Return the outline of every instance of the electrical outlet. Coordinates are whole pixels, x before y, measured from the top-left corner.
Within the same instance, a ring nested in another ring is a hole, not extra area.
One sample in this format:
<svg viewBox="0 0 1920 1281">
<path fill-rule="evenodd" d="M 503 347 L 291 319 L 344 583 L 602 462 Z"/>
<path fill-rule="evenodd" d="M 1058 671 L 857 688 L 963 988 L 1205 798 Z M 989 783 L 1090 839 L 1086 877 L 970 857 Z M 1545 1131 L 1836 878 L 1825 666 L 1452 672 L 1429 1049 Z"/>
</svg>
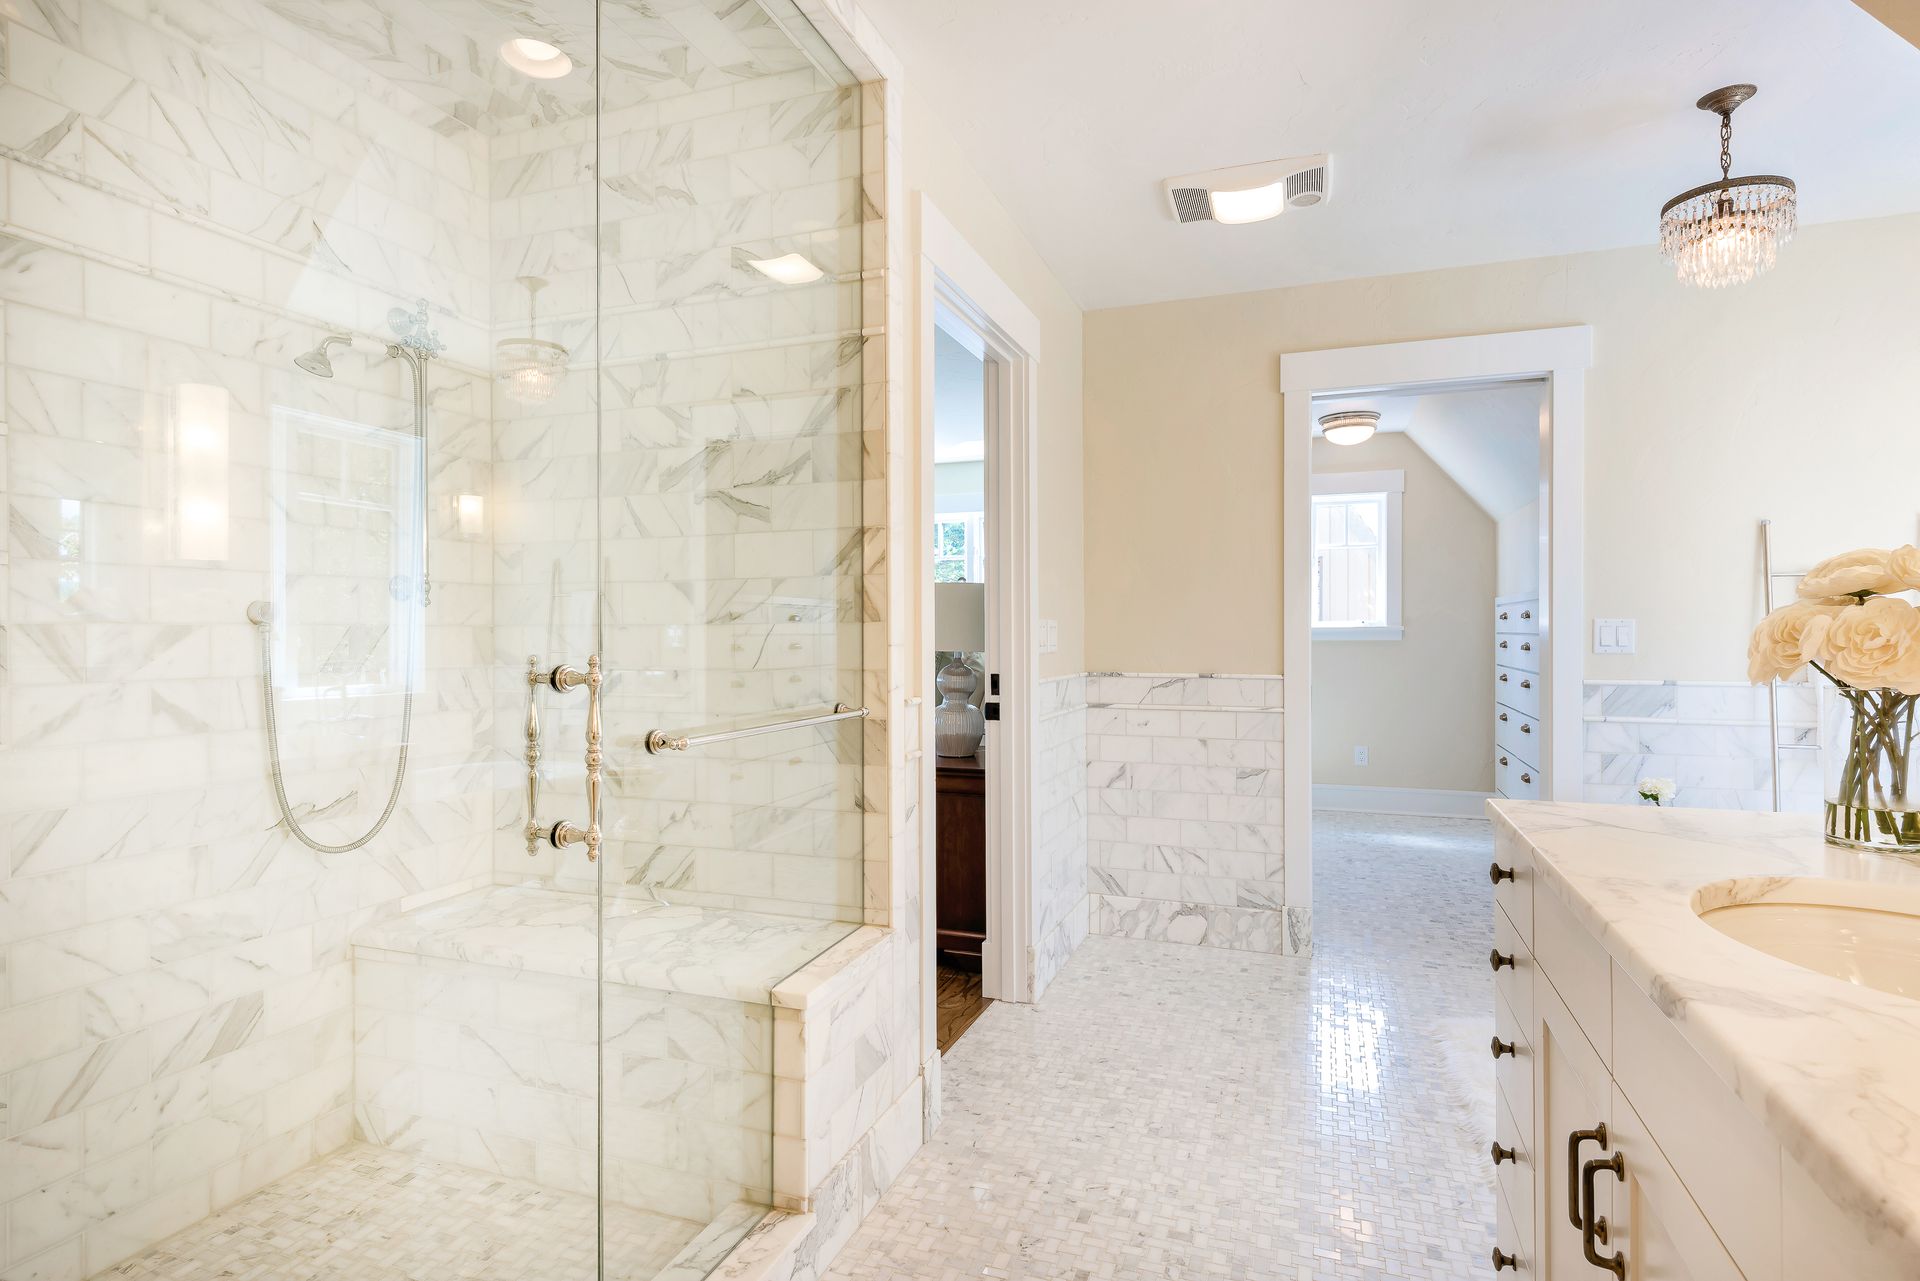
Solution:
<svg viewBox="0 0 1920 1281">
<path fill-rule="evenodd" d="M 1597 654 L 1634 654 L 1636 646 L 1636 621 L 1632 619 L 1596 619 L 1594 621 L 1593 652 Z"/>
<path fill-rule="evenodd" d="M 1369 749 L 1365 746 L 1356 746 L 1353 750 L 1353 762 L 1355 766 L 1367 766 L 1369 762 Z"/>
</svg>

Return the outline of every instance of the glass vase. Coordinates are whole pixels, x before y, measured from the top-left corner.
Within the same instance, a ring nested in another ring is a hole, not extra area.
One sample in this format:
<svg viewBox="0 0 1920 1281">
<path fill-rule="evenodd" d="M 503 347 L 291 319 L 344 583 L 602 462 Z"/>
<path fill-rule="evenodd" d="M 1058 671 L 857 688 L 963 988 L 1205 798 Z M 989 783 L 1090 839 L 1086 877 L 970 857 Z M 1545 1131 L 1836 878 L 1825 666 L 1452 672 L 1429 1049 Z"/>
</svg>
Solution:
<svg viewBox="0 0 1920 1281">
<path fill-rule="evenodd" d="M 1915 707 L 1920 698 L 1888 689 L 1865 690 L 1824 682 L 1821 691 L 1821 748 L 1825 788 L 1826 842 L 1847 848 L 1893 851 L 1920 857 L 1920 752 L 1915 751 Z"/>
</svg>

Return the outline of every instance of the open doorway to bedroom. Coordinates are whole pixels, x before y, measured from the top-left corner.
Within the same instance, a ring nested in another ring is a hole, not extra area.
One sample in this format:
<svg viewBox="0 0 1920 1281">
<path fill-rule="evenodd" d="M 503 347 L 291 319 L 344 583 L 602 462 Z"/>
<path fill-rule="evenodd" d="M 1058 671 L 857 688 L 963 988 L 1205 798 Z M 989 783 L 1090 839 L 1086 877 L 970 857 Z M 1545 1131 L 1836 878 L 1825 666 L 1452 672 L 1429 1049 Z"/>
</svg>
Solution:
<svg viewBox="0 0 1920 1281">
<path fill-rule="evenodd" d="M 1315 397 L 1311 503 L 1313 793 L 1316 810 L 1479 818 L 1488 796 L 1543 796 L 1541 601 L 1548 587 L 1540 555 L 1544 537 L 1540 435 L 1548 397 L 1544 378 L 1390 387 Z"/>
</svg>

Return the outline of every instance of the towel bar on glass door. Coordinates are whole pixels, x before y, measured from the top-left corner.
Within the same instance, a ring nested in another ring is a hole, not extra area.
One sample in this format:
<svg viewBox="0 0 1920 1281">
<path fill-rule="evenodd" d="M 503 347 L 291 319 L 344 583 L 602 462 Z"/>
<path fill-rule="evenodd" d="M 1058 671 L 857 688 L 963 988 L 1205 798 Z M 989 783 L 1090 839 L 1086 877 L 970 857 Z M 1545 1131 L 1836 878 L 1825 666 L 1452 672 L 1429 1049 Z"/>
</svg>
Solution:
<svg viewBox="0 0 1920 1281">
<path fill-rule="evenodd" d="M 657 729 L 648 733 L 642 742 L 648 752 L 654 754 L 666 751 L 684 751 L 697 747 L 779 731 L 802 728 L 869 716 L 868 708 L 855 708 L 843 703 L 836 703 L 830 713 L 764 723 L 752 726 L 700 734 L 673 734 Z"/>
</svg>

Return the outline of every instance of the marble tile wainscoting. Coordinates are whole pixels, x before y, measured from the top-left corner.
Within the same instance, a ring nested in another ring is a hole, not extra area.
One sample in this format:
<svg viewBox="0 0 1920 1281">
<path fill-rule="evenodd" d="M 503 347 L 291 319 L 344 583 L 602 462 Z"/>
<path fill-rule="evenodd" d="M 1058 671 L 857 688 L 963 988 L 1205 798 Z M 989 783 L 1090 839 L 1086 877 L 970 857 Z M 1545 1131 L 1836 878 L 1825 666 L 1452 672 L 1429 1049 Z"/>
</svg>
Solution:
<svg viewBox="0 0 1920 1281">
<path fill-rule="evenodd" d="M 1288 955 L 1304 954 L 1310 947 L 1310 905 L 1284 902 L 1281 677 L 1272 676 L 1176 675 L 1092 673 L 1088 677 L 1088 845 L 1092 932 Z"/>
<path fill-rule="evenodd" d="M 1034 754 L 1036 787 L 1034 801 L 1037 830 L 1033 859 L 1035 906 L 1030 1000 L 1037 1000 L 1089 932 L 1088 829 L 1087 676 L 1078 674 L 1040 682 Z"/>
<path fill-rule="evenodd" d="M 1638 804 L 1637 782 L 1647 776 L 1673 778 L 1677 787 L 1675 807 L 1764 810 L 1772 808 L 1767 689 L 1736 682 L 1647 681 L 1587 682 L 1584 686 L 1584 798 L 1592 802 Z M 1782 810 L 1818 813 L 1822 803 L 1816 690 L 1807 683 L 1781 686 L 1780 715 Z"/>
</svg>

